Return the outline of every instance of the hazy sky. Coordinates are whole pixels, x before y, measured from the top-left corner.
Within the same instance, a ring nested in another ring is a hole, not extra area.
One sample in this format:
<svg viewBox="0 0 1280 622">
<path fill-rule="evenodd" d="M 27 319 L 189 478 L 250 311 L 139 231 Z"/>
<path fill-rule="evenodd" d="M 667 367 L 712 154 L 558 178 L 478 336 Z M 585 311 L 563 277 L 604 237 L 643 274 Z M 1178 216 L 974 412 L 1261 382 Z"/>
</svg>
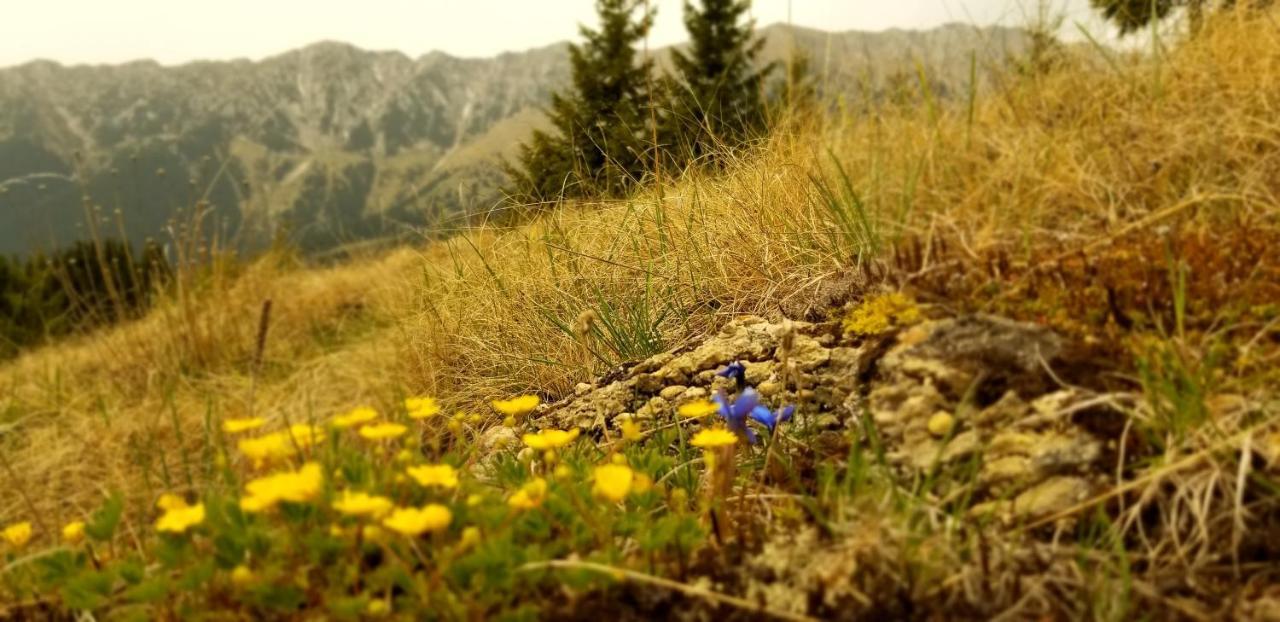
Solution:
<svg viewBox="0 0 1280 622">
<path fill-rule="evenodd" d="M 509 50 L 522 50 L 576 37 L 578 22 L 594 23 L 594 0 L 33 0 L 6 8 L 0 24 L 0 67 L 42 58 L 67 63 L 116 63 L 148 57 L 169 65 L 197 59 L 262 58 L 321 40 L 339 40 L 374 50 L 396 49 L 415 57 L 433 49 L 464 56 L 486 56 Z M 794 23 L 829 30 L 905 28 L 927 28 L 951 21 L 1022 24 L 1039 0 L 755 0 L 753 11 L 760 25 L 787 20 L 789 3 Z M 651 0 L 660 15 L 651 40 L 653 46 L 677 42 L 685 38 L 680 18 L 681 0 Z M 1088 0 L 1049 0 L 1072 19 L 1089 20 Z"/>
</svg>

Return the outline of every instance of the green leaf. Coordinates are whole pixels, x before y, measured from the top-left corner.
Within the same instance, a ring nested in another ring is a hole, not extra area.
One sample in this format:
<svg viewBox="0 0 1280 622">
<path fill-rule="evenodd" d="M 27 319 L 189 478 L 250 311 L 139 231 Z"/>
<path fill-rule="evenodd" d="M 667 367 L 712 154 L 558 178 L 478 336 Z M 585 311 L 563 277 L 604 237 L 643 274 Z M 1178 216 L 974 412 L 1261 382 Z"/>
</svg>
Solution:
<svg viewBox="0 0 1280 622">
<path fill-rule="evenodd" d="M 64 584 L 69 577 L 83 566 L 84 561 L 82 557 L 67 550 L 63 550 L 37 559 L 35 563 L 41 581 L 46 584 L 57 585 Z"/>
<path fill-rule="evenodd" d="M 168 585 L 162 580 L 158 579 L 153 579 L 138 584 L 126 589 L 123 595 L 127 601 L 135 603 L 153 603 L 161 601 L 167 597 L 169 593 Z"/>
<path fill-rule="evenodd" d="M 145 569 L 141 561 L 135 557 L 131 557 L 112 564 L 110 568 L 120 576 L 125 581 L 131 585 L 140 583 L 145 577 Z"/>
<path fill-rule="evenodd" d="M 245 557 L 245 545 L 243 541 L 228 534 L 219 534 L 213 539 L 214 547 L 214 553 L 215 559 L 219 567 L 226 569 L 232 568 L 241 563 Z"/>
<path fill-rule="evenodd" d="M 66 583 L 60 591 L 63 603 L 67 609 L 86 610 L 94 610 L 106 605 L 114 582 L 112 577 L 108 572 L 87 571 L 79 574 Z"/>
<path fill-rule="evenodd" d="M 197 592 L 202 590 L 209 581 L 213 578 L 216 568 L 216 563 L 211 558 L 206 560 L 192 566 L 182 575 L 179 581 L 179 587 L 185 591 Z"/>
<path fill-rule="evenodd" d="M 124 505 L 122 495 L 117 491 L 113 491 L 103 506 L 93 513 L 85 527 L 86 534 L 91 538 L 97 541 L 103 542 L 111 540 L 120 521 Z"/>
<path fill-rule="evenodd" d="M 330 600 L 328 606 L 328 612 L 335 620 L 359 620 L 368 605 L 368 598 L 363 596 L 358 597 L 343 597 Z"/>
<path fill-rule="evenodd" d="M 260 606 L 267 607 L 282 612 L 291 612 L 299 610 L 306 601 L 304 592 L 295 585 L 262 585 L 253 589 L 251 593 L 252 601 Z"/>
</svg>

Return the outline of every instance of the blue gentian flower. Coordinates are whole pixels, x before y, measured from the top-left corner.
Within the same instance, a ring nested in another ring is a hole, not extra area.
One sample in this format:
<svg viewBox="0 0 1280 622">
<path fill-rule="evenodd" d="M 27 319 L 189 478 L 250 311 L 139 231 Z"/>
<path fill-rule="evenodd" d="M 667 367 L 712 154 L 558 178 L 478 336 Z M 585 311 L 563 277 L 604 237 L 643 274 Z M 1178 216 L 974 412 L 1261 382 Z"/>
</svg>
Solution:
<svg viewBox="0 0 1280 622">
<path fill-rule="evenodd" d="M 792 417 L 796 407 L 793 405 L 788 405 L 776 411 L 770 411 L 766 406 L 758 405 L 753 408 L 749 414 L 750 418 L 766 426 L 769 430 L 771 434 L 777 425 L 789 421 Z"/>
<path fill-rule="evenodd" d="M 747 440 L 751 444 L 756 443 L 756 435 L 747 425 L 747 418 L 759 403 L 759 395 L 754 388 L 748 387 L 740 393 L 736 399 L 730 402 L 723 392 L 718 392 L 712 399 L 719 407 L 721 416 L 725 419 L 728 428 Z"/>
<path fill-rule="evenodd" d="M 736 381 L 737 388 L 741 390 L 746 386 L 745 365 L 739 361 L 735 361 L 718 371 L 716 375 L 721 377 L 732 378 Z"/>
</svg>

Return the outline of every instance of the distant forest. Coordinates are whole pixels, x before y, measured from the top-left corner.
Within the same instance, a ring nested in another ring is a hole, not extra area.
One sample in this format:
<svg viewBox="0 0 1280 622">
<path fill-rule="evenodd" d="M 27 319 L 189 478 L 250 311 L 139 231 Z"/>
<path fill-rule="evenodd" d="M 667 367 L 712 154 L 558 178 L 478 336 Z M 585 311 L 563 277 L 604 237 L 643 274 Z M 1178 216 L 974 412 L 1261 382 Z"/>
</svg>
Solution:
<svg viewBox="0 0 1280 622">
<path fill-rule="evenodd" d="M 105 324 L 135 317 L 149 305 L 158 289 L 168 280 L 171 270 L 160 245 L 150 243 L 137 250 L 120 240 L 104 240 L 95 242 L 81 241 L 53 254 L 36 254 L 23 258 L 0 256 L 0 359 L 11 358 L 27 347 L 41 343 L 48 339 Z"/>
</svg>

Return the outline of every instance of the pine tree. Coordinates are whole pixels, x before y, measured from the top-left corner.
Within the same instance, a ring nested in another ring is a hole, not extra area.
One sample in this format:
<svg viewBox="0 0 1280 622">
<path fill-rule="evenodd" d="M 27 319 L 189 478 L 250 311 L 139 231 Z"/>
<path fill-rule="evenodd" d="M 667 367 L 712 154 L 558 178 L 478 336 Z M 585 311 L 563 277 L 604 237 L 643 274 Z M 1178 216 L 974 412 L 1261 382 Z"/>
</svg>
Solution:
<svg viewBox="0 0 1280 622">
<path fill-rule="evenodd" d="M 812 61 L 810 57 L 805 51 L 794 48 L 786 64 L 786 78 L 783 85 L 782 100 L 787 110 L 793 114 L 806 114 L 815 112 L 818 101 L 818 87 L 812 69 Z"/>
<path fill-rule="evenodd" d="M 654 12 L 637 11 L 640 7 L 638 0 L 596 0 L 600 23 L 599 30 L 581 27 L 584 44 L 571 46 L 572 88 L 567 92 L 553 94 L 549 114 L 554 132 L 536 131 L 530 141 L 522 146 L 517 165 L 505 167 L 514 184 L 506 193 L 520 202 L 550 201 L 559 197 L 609 196 L 621 194 L 643 177 L 646 171 L 649 127 L 645 110 L 649 97 L 648 86 L 653 64 L 648 60 L 637 62 L 636 44 L 644 39 L 653 23 Z"/>
<path fill-rule="evenodd" d="M 1177 7 L 1184 4 L 1185 0 L 1090 0 L 1093 7 L 1102 12 L 1103 17 L 1112 22 L 1120 29 L 1121 34 L 1127 34 L 1141 29 L 1153 21 L 1157 21 L 1165 18 Z M 1200 4 L 1200 0 L 1192 0 L 1196 5 Z"/>
<path fill-rule="evenodd" d="M 687 0 L 684 5 L 684 21 L 690 37 L 689 51 L 675 51 L 672 58 L 675 74 L 667 84 L 672 100 L 664 124 L 664 144 L 675 150 L 677 165 L 713 154 L 722 146 L 735 147 L 759 134 L 766 126 L 766 113 L 762 96 L 762 84 L 775 65 L 758 67 L 756 60 L 765 40 L 754 37 L 754 21 L 747 18 L 751 0 L 700 0 L 700 10 Z"/>
<path fill-rule="evenodd" d="M 1193 33 L 1199 30 L 1204 15 L 1208 10 L 1232 8 L 1242 3 L 1238 0 L 1090 0 L 1093 7 L 1101 11 L 1104 17 L 1116 24 L 1122 34 L 1128 34 L 1136 31 L 1155 21 L 1163 20 L 1179 8 L 1186 8 L 1189 22 Z M 1274 4 L 1274 0 L 1245 0 L 1242 4 L 1254 8 L 1262 8 Z"/>
</svg>

